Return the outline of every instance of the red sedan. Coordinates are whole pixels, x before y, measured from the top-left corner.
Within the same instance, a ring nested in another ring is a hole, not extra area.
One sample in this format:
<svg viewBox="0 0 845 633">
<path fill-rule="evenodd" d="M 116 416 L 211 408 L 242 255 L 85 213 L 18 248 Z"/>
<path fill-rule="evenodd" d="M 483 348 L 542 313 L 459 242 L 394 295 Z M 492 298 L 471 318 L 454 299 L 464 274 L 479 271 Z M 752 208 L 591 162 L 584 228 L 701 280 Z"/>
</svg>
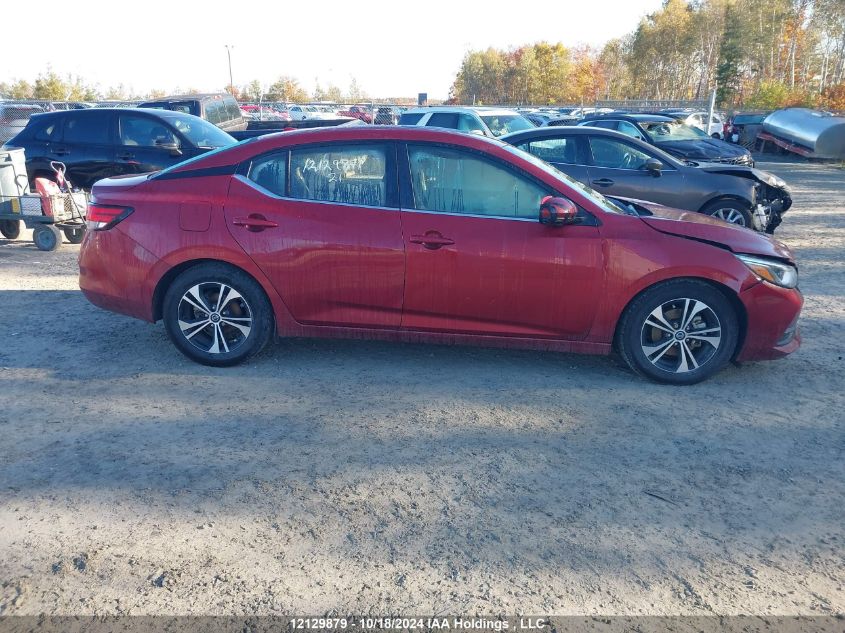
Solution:
<svg viewBox="0 0 845 633">
<path fill-rule="evenodd" d="M 264 136 L 203 155 L 155 174 L 102 180 L 95 185 L 88 215 L 89 228 L 80 253 L 80 288 L 99 307 L 153 322 L 162 319 L 174 346 L 196 362 L 220 366 L 236 364 L 256 353 L 275 336 L 354 337 L 527 348 L 602 354 L 617 350 L 634 371 L 659 381 L 689 385 L 714 373 L 731 360 L 775 359 L 796 350 L 801 342 L 796 325 L 802 304 L 792 252 L 772 238 L 695 213 L 682 212 L 640 202 L 608 199 L 523 152 L 492 139 L 424 127 L 358 127 L 298 131 Z"/>
</svg>

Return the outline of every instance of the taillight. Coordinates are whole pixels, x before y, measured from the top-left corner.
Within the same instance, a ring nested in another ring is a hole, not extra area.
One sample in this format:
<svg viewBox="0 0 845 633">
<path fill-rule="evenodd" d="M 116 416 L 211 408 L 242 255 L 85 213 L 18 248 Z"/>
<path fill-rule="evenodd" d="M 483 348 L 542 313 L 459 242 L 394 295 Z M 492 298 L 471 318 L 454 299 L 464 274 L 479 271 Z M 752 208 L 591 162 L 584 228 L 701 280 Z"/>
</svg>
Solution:
<svg viewBox="0 0 845 633">
<path fill-rule="evenodd" d="M 88 230 L 106 230 L 110 229 L 120 222 L 128 217 L 134 210 L 130 207 L 100 204 L 91 202 L 87 206 L 86 222 Z"/>
</svg>

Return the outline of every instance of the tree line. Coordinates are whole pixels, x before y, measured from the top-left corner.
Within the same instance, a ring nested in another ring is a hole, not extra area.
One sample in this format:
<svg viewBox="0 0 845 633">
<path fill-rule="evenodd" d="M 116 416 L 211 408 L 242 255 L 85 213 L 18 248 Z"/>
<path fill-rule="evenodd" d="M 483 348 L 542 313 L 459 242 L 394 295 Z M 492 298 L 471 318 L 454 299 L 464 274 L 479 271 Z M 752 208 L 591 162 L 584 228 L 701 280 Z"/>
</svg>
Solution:
<svg viewBox="0 0 845 633">
<path fill-rule="evenodd" d="M 450 100 L 455 103 L 543 104 L 591 104 L 597 101 L 633 99 L 666 100 L 706 99 L 716 87 L 719 105 L 726 109 L 749 108 L 769 109 L 799 104 L 845 111 L 845 0 L 665 0 L 661 9 L 643 19 L 634 31 L 621 38 L 610 40 L 601 48 L 575 47 L 543 42 L 507 50 L 491 49 L 467 52 L 452 86 Z"/>
<path fill-rule="evenodd" d="M 95 101 L 137 101 L 162 97 L 169 93 L 159 88 L 141 94 L 122 84 L 102 90 L 97 86 L 85 82 L 81 77 L 72 75 L 62 76 L 49 68 L 32 81 L 17 79 L 10 82 L 0 82 L 0 97 L 23 100 L 68 101 L 90 102 Z M 313 101 L 356 102 L 367 98 L 366 92 L 360 87 L 356 79 L 352 78 L 349 88 L 345 92 L 331 83 L 323 89 L 318 80 L 314 92 L 310 94 L 292 76 L 281 76 L 268 87 L 256 79 L 243 86 L 228 86 L 224 89 L 243 101 L 265 101 L 303 103 Z M 195 88 L 177 88 L 168 94 L 196 94 L 202 91 Z"/>
</svg>

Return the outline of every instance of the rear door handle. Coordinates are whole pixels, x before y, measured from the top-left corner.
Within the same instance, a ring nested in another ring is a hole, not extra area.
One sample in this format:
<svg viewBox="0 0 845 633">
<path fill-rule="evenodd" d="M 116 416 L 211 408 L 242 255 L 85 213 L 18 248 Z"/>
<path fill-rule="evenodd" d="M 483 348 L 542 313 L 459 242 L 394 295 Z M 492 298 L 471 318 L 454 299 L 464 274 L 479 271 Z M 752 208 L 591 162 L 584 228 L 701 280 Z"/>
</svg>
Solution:
<svg viewBox="0 0 845 633">
<path fill-rule="evenodd" d="M 441 246 L 451 245 L 455 243 L 453 239 L 442 236 L 439 232 L 428 232 L 424 235 L 414 235 L 410 237 L 410 242 L 416 244 L 420 244 L 428 249 L 433 250 L 443 247 Z"/>
<path fill-rule="evenodd" d="M 250 216 L 232 219 L 235 226 L 241 226 L 252 232 L 260 232 L 269 228 L 277 228 L 279 224 L 271 220 L 268 220 L 263 216 L 259 214 L 251 214 Z"/>
<path fill-rule="evenodd" d="M 612 179 L 604 178 L 593 180 L 590 183 L 596 186 L 605 187 L 611 186 L 615 183 Z"/>
<path fill-rule="evenodd" d="M 123 154 L 118 156 L 118 159 L 123 160 L 132 160 L 135 158 L 134 154 L 130 153 L 125 153 Z"/>
<path fill-rule="evenodd" d="M 58 156 L 64 156 L 70 154 L 70 151 L 66 148 L 56 148 L 53 153 Z"/>
</svg>

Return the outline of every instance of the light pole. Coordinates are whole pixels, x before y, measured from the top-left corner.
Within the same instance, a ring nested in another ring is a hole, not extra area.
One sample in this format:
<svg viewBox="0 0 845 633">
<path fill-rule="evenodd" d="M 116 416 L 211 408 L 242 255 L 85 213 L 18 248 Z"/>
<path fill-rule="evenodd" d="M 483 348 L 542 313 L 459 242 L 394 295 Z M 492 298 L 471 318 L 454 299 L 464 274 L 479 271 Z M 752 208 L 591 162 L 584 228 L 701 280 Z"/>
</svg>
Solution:
<svg viewBox="0 0 845 633">
<path fill-rule="evenodd" d="M 228 43 L 225 47 L 227 51 L 228 64 L 230 79 L 229 90 L 230 94 L 234 96 L 234 91 L 232 74 L 231 57 L 231 50 L 235 47 L 232 45 L 228 45 Z"/>
</svg>

